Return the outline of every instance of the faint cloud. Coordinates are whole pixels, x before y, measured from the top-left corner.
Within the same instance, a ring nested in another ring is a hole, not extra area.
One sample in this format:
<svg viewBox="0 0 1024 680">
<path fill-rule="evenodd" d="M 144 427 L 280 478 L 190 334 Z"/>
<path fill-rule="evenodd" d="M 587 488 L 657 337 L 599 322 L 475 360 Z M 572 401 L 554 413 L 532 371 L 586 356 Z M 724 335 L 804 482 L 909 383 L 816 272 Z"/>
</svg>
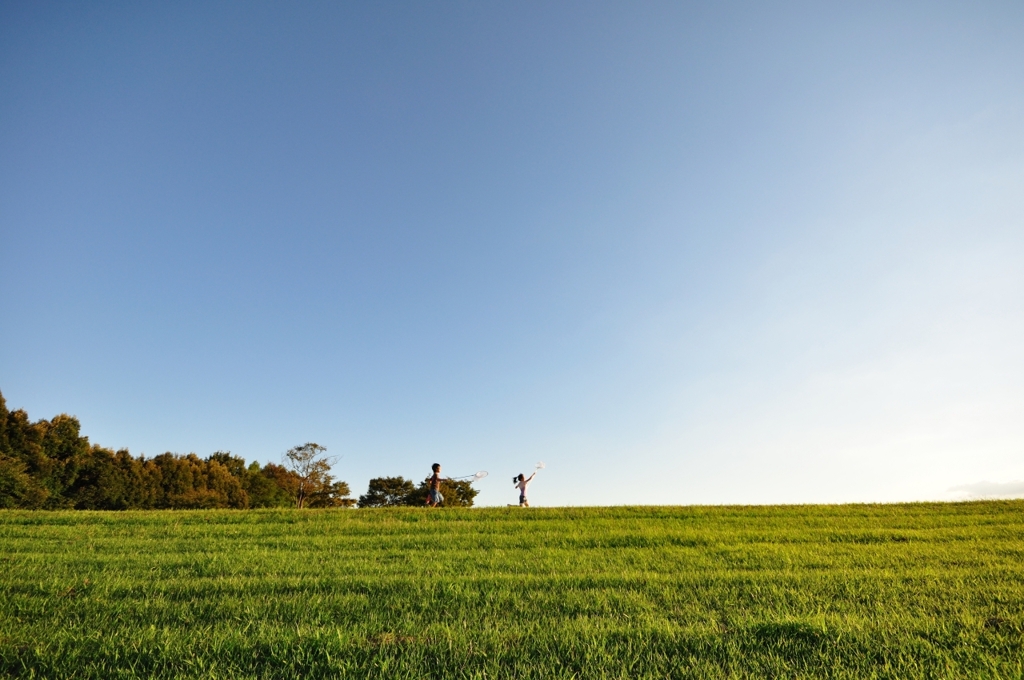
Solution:
<svg viewBox="0 0 1024 680">
<path fill-rule="evenodd" d="M 947 491 L 965 499 L 1002 498 L 1013 498 L 1024 497 L 1024 481 L 1016 481 L 1004 483 L 997 483 L 985 481 L 951 487 Z"/>
</svg>

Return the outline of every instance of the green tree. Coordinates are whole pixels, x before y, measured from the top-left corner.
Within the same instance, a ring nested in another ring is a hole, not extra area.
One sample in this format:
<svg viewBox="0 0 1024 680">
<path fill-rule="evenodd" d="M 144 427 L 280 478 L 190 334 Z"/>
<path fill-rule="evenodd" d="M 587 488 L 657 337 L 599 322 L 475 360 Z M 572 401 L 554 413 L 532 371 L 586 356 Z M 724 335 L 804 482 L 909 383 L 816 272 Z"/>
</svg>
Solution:
<svg viewBox="0 0 1024 680">
<path fill-rule="evenodd" d="M 216 461 L 203 460 L 194 454 L 182 456 L 166 453 L 155 457 L 152 461 L 156 465 L 159 484 L 155 507 L 172 508 L 244 508 L 248 506 L 248 499 L 239 479 L 230 474 L 227 468 Z"/>
<path fill-rule="evenodd" d="M 219 497 L 223 498 L 224 505 L 217 506 L 239 509 L 249 508 L 248 496 L 242 485 L 242 480 L 232 474 L 227 467 L 216 461 L 205 461 L 205 472 L 204 486 L 209 491 L 217 493 Z"/>
<path fill-rule="evenodd" d="M 72 485 L 66 491 L 74 508 L 90 510 L 121 510 L 137 507 L 132 501 L 129 477 L 113 452 L 97 447 L 87 453 L 81 463 L 78 474 Z"/>
<path fill-rule="evenodd" d="M 9 414 L 4 397 L 0 392 L 0 508 L 13 508 L 20 507 L 31 482 L 25 463 L 14 455 L 10 445 L 7 431 Z"/>
<path fill-rule="evenodd" d="M 282 465 L 267 463 L 259 473 L 271 482 L 275 490 L 267 496 L 268 503 L 265 507 L 283 507 L 295 505 L 295 498 L 298 491 L 299 481 L 298 476 L 292 471 Z"/>
<path fill-rule="evenodd" d="M 18 409 L 7 414 L 5 429 L 9 457 L 18 463 L 8 465 L 8 470 L 21 469 L 26 476 L 25 485 L 19 493 L 17 504 L 13 507 L 34 509 L 44 507 L 49 499 L 50 491 L 45 482 L 53 471 L 54 464 L 46 455 L 42 447 L 44 429 L 41 424 L 30 422 L 29 415 L 25 411 Z M 11 479 L 19 477 L 10 471 Z"/>
<path fill-rule="evenodd" d="M 0 394 L 0 455 L 9 456 L 12 454 L 7 434 L 7 424 L 9 412 L 7 408 L 6 401 L 1 391 Z"/>
<path fill-rule="evenodd" d="M 307 499 L 306 507 L 313 508 L 324 508 L 351 507 L 355 505 L 356 500 L 349 497 L 350 493 L 350 487 L 345 481 L 334 481 L 310 493 Z"/>
<path fill-rule="evenodd" d="M 351 499 L 344 498 L 349 494 L 349 486 L 343 482 L 336 482 L 330 472 L 334 460 L 326 456 L 326 448 L 315 443 L 309 442 L 303 445 L 294 447 L 285 453 L 286 463 L 290 471 L 294 473 L 297 479 L 295 490 L 295 502 L 297 508 L 310 507 L 331 507 L 348 506 L 352 504 Z"/>
<path fill-rule="evenodd" d="M 267 468 L 261 468 L 259 462 L 253 461 L 245 470 L 245 475 L 243 479 L 243 487 L 248 495 L 250 508 L 288 507 L 293 504 L 293 495 L 290 490 L 277 483 L 275 477 L 269 469 L 272 465 L 286 472 L 282 467 L 268 464 Z"/>
<path fill-rule="evenodd" d="M 41 451 L 49 461 L 49 472 L 46 478 L 39 481 L 47 487 L 49 497 L 45 507 L 51 508 L 70 507 L 71 501 L 65 494 L 66 490 L 75 483 L 81 466 L 90 452 L 89 438 L 80 435 L 80 423 L 77 418 L 63 413 L 48 421 L 40 420 L 37 424 L 43 434 L 40 443 Z"/>
<path fill-rule="evenodd" d="M 367 493 L 359 497 L 357 505 L 361 508 L 369 508 L 411 505 L 417 488 L 412 481 L 400 476 L 396 477 L 375 478 L 370 480 Z M 423 500 L 419 498 L 421 505 Z"/>
<path fill-rule="evenodd" d="M 33 481 L 27 473 L 25 464 L 19 459 L 6 455 L 0 454 L 0 509 L 25 507 L 28 495 L 32 487 Z"/>
<path fill-rule="evenodd" d="M 246 476 L 247 471 L 244 459 L 234 455 L 229 451 L 217 451 L 206 459 L 209 462 L 216 462 L 225 467 L 228 472 L 240 480 Z"/>
<path fill-rule="evenodd" d="M 46 427 L 41 423 L 31 423 L 25 410 L 8 411 L 4 400 L 0 394 L 0 424 L 2 428 L 0 435 L 0 455 L 3 459 L 0 486 L 0 494 L 4 495 L 0 505 L 7 507 L 15 507 L 32 509 L 45 507 L 51 496 L 51 492 L 46 482 L 54 471 L 55 466 L 42 447 Z"/>
</svg>

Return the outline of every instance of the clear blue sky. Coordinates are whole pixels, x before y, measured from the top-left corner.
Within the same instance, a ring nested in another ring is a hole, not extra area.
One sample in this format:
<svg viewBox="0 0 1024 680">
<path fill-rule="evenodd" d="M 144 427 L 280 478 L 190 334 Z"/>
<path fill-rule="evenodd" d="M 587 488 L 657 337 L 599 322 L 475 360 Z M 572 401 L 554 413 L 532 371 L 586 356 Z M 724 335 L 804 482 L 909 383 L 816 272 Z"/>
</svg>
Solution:
<svg viewBox="0 0 1024 680">
<path fill-rule="evenodd" d="M 549 466 L 530 490 L 535 504 L 834 502 L 946 498 L 1024 479 L 1024 5 L 1018 2 L 906 3 L 87 3 L 3 2 L 0 10 L 0 391 L 35 418 L 74 413 L 93 442 L 141 453 L 231 451 L 249 460 L 276 461 L 289 446 L 315 440 L 341 457 L 335 471 L 360 494 L 372 475 L 426 476 L 435 460 L 452 474 L 489 470 L 479 501 L 488 505 L 515 501 L 510 477 L 544 459 Z"/>
</svg>

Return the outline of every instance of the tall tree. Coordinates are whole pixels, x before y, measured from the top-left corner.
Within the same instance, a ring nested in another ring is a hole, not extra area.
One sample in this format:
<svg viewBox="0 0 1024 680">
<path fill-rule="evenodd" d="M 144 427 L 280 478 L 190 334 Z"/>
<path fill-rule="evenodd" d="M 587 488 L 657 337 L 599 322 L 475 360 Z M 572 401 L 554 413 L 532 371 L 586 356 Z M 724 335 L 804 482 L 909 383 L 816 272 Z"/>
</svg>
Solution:
<svg viewBox="0 0 1024 680">
<path fill-rule="evenodd" d="M 3 393 L 0 391 L 0 455 L 8 456 L 12 455 L 7 433 L 7 425 L 9 413 Z"/>
<path fill-rule="evenodd" d="M 299 483 L 297 474 L 284 466 L 273 463 L 268 463 L 258 472 L 261 476 L 270 481 L 274 488 L 266 489 L 266 493 L 260 496 L 261 501 L 253 507 L 285 507 L 294 505 Z M 262 482 L 254 480 L 253 485 L 262 488 Z"/>
<path fill-rule="evenodd" d="M 0 509 L 8 508 L 31 507 L 26 501 L 29 497 L 33 482 L 27 472 L 25 464 L 19 459 L 6 455 L 0 454 Z"/>
<path fill-rule="evenodd" d="M 15 456 L 9 441 L 8 430 L 9 413 L 2 393 L 0 393 L 0 508 L 13 508 L 22 506 L 32 484 L 32 480 L 28 473 L 26 463 L 19 457 Z"/>
<path fill-rule="evenodd" d="M 0 496 L 0 507 L 14 507 L 34 509 L 46 507 L 48 502 L 53 502 L 48 484 L 56 466 L 55 462 L 46 455 L 42 443 L 49 423 L 42 421 L 33 424 L 24 410 L 7 411 L 5 402 L 0 413 L 3 417 L 3 432 L 0 436 Z"/>
<path fill-rule="evenodd" d="M 43 435 L 40 444 L 42 452 L 51 462 L 52 467 L 48 476 L 44 481 L 50 495 L 46 507 L 51 508 L 70 507 L 71 504 L 64 493 L 74 482 L 82 465 L 90 452 L 89 439 L 80 435 L 80 423 L 77 418 L 66 414 L 60 414 L 49 421 L 41 420 L 35 425 L 41 429 Z"/>
<path fill-rule="evenodd" d="M 326 448 L 315 443 L 309 442 L 303 445 L 294 447 L 285 453 L 287 465 L 297 478 L 297 486 L 295 492 L 296 508 L 311 507 L 328 507 L 347 506 L 352 504 L 351 499 L 344 498 L 349 494 L 348 484 L 341 482 L 336 482 L 330 472 L 334 459 L 326 456 Z"/>
</svg>

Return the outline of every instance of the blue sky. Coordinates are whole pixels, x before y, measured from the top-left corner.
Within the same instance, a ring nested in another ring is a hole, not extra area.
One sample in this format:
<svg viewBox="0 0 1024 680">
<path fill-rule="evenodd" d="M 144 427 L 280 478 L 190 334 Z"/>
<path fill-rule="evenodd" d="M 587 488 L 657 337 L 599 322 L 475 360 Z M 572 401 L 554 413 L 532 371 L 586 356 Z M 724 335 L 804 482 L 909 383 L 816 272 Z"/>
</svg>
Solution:
<svg viewBox="0 0 1024 680">
<path fill-rule="evenodd" d="M 75 413 L 92 441 L 141 453 L 231 451 L 250 460 L 276 461 L 288 447 L 314 440 L 341 457 L 335 470 L 359 494 L 373 475 L 425 476 L 435 460 L 452 473 L 492 472 L 479 486 L 483 505 L 515 501 L 509 477 L 543 459 L 549 465 L 530 492 L 536 504 L 835 502 L 958 498 L 999 487 L 1018 493 L 1024 470 L 1024 11 L 1020 3 L 331 3 L 51 4 L 0 3 L 0 391 L 34 418 Z"/>
</svg>

